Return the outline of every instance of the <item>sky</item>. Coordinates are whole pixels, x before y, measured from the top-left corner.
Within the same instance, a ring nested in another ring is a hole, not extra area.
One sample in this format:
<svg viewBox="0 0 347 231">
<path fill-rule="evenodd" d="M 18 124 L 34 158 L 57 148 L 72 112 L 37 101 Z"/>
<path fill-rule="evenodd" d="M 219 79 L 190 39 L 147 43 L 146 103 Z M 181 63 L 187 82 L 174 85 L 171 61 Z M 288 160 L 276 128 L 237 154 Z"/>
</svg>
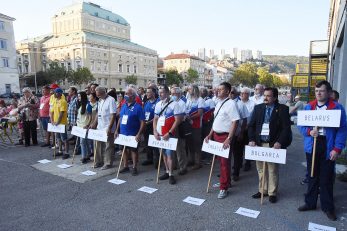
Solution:
<svg viewBox="0 0 347 231">
<path fill-rule="evenodd" d="M 242 49 L 260 50 L 266 55 L 299 55 L 308 56 L 309 41 L 327 39 L 327 32 L 330 2 L 329 0 L 209 0 L 93 0 L 92 2 L 125 18 L 131 24 L 131 40 L 137 43 L 157 51 L 160 57 L 168 56 L 172 51 L 176 53 L 186 50 L 197 55 L 198 48 L 206 48 L 207 55 L 210 49 L 214 49 L 215 54 L 219 54 L 221 49 L 225 49 L 227 54 L 235 47 Z M 0 12 L 17 19 L 14 23 L 15 37 L 16 41 L 23 39 L 50 33 L 52 29 L 50 19 L 59 9 L 80 1 L 74 0 L 32 0 L 28 1 L 18 0 L 6 1 L 5 7 L 0 8 Z"/>
</svg>

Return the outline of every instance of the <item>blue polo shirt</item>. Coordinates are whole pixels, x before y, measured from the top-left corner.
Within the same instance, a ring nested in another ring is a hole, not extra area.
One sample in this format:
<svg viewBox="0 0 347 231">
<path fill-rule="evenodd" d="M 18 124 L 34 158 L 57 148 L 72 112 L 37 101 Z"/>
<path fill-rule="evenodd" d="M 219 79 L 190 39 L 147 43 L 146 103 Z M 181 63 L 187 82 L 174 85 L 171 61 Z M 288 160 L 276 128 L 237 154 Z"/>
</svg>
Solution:
<svg viewBox="0 0 347 231">
<path fill-rule="evenodd" d="M 152 102 L 149 101 L 151 100 L 147 100 L 145 104 L 144 109 L 145 120 L 148 121 L 152 120 L 154 118 L 154 114 L 155 106 L 159 100 L 158 98 L 156 99 Z"/>
<path fill-rule="evenodd" d="M 120 113 L 120 134 L 121 134 L 129 136 L 135 136 L 138 132 L 140 128 L 141 122 L 141 121 L 145 120 L 145 118 L 144 113 L 142 107 L 138 103 L 134 103 L 129 106 L 126 102 L 122 107 Z M 126 124 L 123 124 L 123 116 L 127 116 L 128 117 L 127 122 Z"/>
</svg>

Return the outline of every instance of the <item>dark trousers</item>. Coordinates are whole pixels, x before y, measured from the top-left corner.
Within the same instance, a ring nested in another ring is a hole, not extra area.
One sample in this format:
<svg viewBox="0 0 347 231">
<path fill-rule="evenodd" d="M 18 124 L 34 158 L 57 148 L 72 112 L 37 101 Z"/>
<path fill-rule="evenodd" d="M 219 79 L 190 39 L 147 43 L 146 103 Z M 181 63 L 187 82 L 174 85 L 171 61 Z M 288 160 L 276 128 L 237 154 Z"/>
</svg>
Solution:
<svg viewBox="0 0 347 231">
<path fill-rule="evenodd" d="M 326 157 L 326 142 L 325 138 L 317 138 L 316 151 L 315 163 L 314 170 L 314 177 L 311 177 L 312 157 L 311 153 L 306 153 L 308 166 L 307 167 L 308 172 L 310 176 L 308 186 L 307 192 L 305 195 L 305 202 L 309 208 L 316 208 L 318 198 L 318 194 L 320 194 L 320 199 L 321 209 L 325 212 L 334 211 L 333 192 L 333 186 L 335 166 L 335 161 L 327 160 Z"/>
<path fill-rule="evenodd" d="M 147 158 L 147 160 L 154 162 L 155 165 L 157 165 L 159 160 L 159 149 L 157 148 L 148 146 L 149 135 L 153 134 L 153 126 L 154 125 L 150 124 L 146 126 L 146 129 L 144 134 L 145 150 L 144 148 Z"/>
<path fill-rule="evenodd" d="M 33 144 L 38 144 L 37 137 L 37 124 L 36 120 L 32 120 L 34 121 L 24 121 L 23 123 L 24 133 L 25 143 L 26 145 L 30 145 L 30 136 L 32 139 Z"/>
<path fill-rule="evenodd" d="M 242 140 L 238 140 L 238 137 L 234 137 L 232 144 L 233 155 L 234 159 L 233 172 L 233 176 L 239 176 L 240 170 L 242 167 L 243 162 L 243 158 L 244 142 L 242 138 Z"/>
</svg>

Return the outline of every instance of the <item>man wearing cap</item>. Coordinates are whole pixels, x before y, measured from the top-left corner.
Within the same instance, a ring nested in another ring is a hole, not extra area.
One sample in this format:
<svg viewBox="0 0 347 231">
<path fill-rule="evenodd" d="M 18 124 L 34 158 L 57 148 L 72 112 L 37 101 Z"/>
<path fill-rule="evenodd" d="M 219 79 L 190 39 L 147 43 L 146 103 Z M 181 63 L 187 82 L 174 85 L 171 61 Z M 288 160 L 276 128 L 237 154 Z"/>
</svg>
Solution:
<svg viewBox="0 0 347 231">
<path fill-rule="evenodd" d="M 56 138 L 59 142 L 59 148 L 58 155 L 62 155 L 62 159 L 66 159 L 69 158 L 69 147 L 67 139 L 67 132 L 66 127 L 68 122 L 67 119 L 67 112 L 68 108 L 66 100 L 62 97 L 63 93 L 63 91 L 61 88 L 57 88 L 54 90 L 55 94 L 55 98 L 57 98 L 53 101 L 53 105 L 51 111 L 50 109 L 52 121 L 52 125 L 56 126 L 57 125 L 65 125 L 65 132 L 63 133 L 56 133 Z M 65 153 L 63 156 L 62 149 L 62 142 L 64 142 L 65 149 Z"/>
</svg>

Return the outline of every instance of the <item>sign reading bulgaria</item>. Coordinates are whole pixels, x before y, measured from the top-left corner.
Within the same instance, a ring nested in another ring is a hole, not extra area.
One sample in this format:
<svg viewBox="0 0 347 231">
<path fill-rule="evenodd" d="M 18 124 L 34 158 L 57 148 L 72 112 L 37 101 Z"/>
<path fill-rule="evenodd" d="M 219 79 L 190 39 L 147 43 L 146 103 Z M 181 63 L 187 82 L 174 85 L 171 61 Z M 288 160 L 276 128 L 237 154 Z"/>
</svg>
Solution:
<svg viewBox="0 0 347 231">
<path fill-rule="evenodd" d="M 117 138 L 115 139 L 114 143 L 116 144 L 123 145 L 129 147 L 137 148 L 138 142 L 136 141 L 135 136 L 127 136 L 125 135 L 119 134 Z"/>
<path fill-rule="evenodd" d="M 210 140 L 209 141 L 207 144 L 204 140 L 203 142 L 202 151 L 203 151 L 219 156 L 226 158 L 230 158 L 229 157 L 230 148 L 226 149 L 223 148 L 223 143 L 218 142 Z"/>
<path fill-rule="evenodd" d="M 149 135 L 149 137 L 148 146 L 160 148 L 165 149 L 176 151 L 177 145 L 177 143 L 178 139 L 174 138 L 170 138 L 166 141 L 161 139 L 162 140 L 158 140 L 153 136 L 155 135 Z"/>
<path fill-rule="evenodd" d="M 300 126 L 309 126 L 328 127 L 340 127 L 341 110 L 300 110 L 299 112 L 298 110 L 297 125 Z"/>
<path fill-rule="evenodd" d="M 286 164 L 286 149 L 277 149 L 264 147 L 254 146 L 255 147 L 246 145 L 245 148 L 245 159 L 252 160 L 269 162 L 271 163 Z"/>
</svg>

